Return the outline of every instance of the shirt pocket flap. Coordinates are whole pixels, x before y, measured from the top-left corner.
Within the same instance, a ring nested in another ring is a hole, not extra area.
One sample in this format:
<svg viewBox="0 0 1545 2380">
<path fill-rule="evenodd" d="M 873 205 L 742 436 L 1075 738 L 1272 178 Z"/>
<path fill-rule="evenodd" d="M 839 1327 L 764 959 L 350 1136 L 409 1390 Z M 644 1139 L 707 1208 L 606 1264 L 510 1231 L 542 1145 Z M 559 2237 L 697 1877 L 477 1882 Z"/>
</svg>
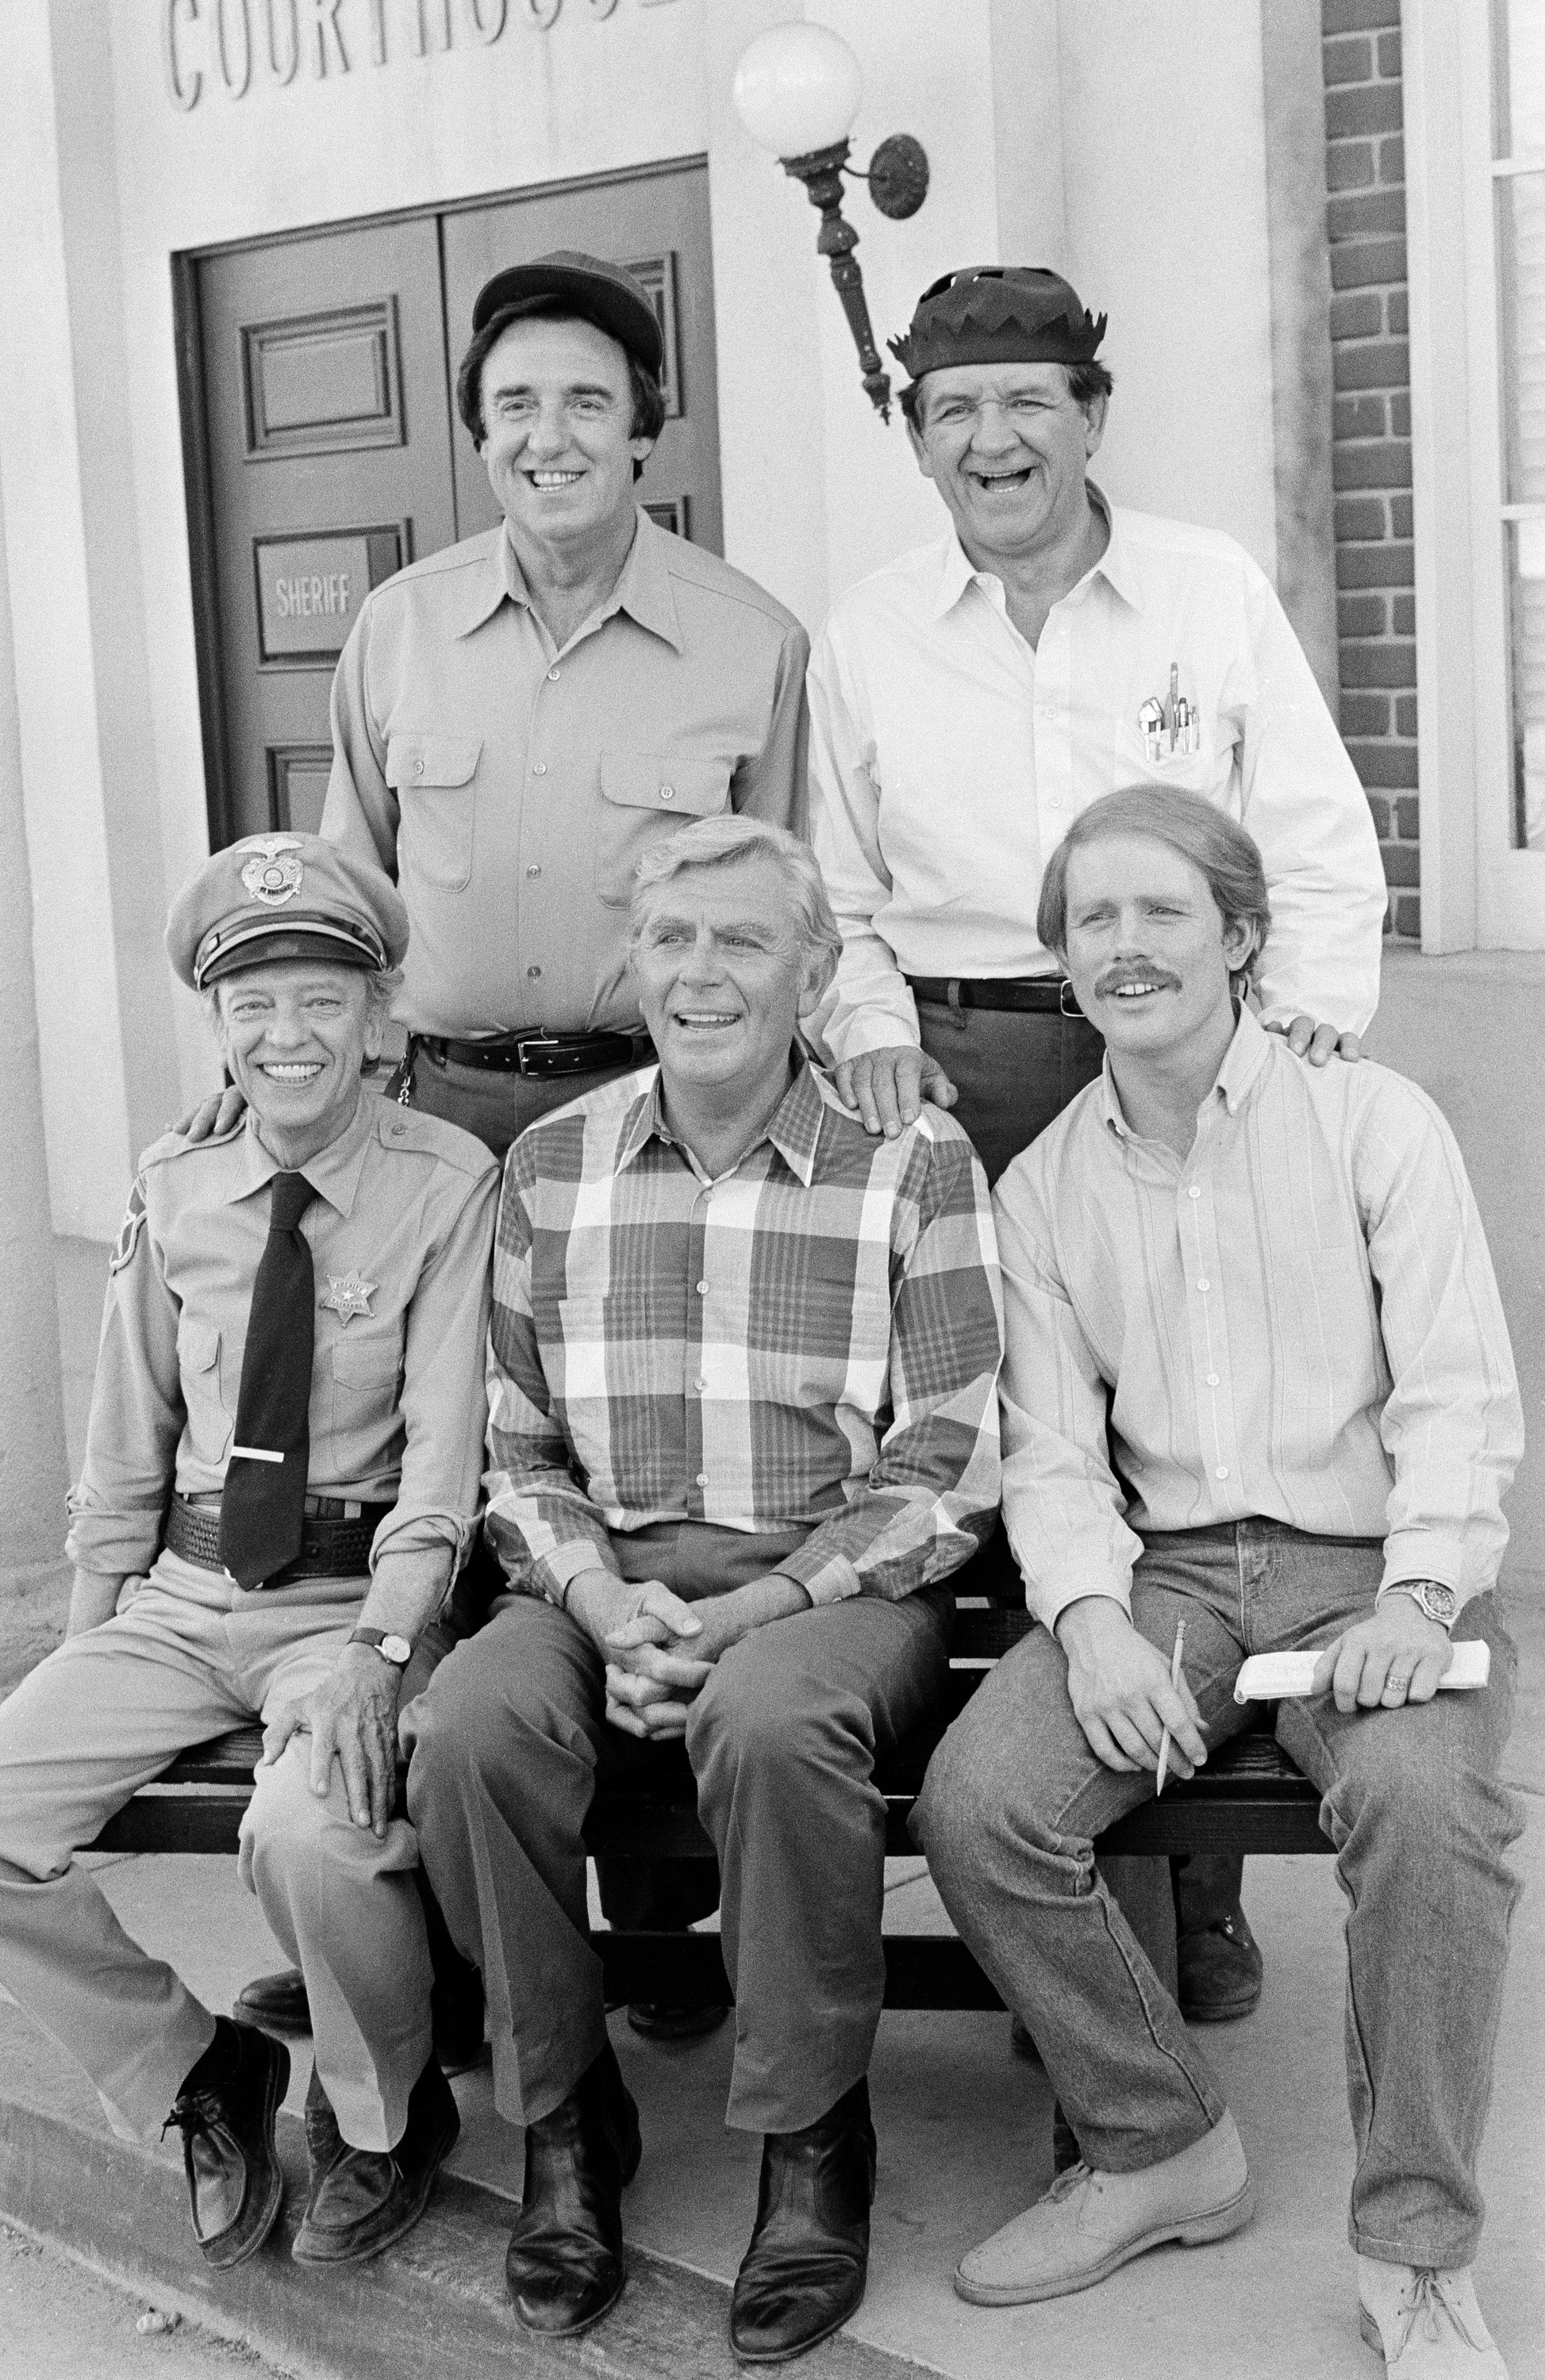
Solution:
<svg viewBox="0 0 1545 2380">
<path fill-rule="evenodd" d="M 463 735 L 402 732 L 388 738 L 385 774 L 387 784 L 396 790 L 410 790 L 421 786 L 454 788 L 468 785 L 476 772 L 483 739 Z"/>
<path fill-rule="evenodd" d="M 346 1337 L 334 1347 L 332 1360 L 334 1378 L 353 1389 L 367 1390 L 389 1384 L 395 1380 L 399 1367 L 399 1353 L 394 1342 L 370 1340 L 350 1342 Z"/>
<path fill-rule="evenodd" d="M 217 1326 L 185 1315 L 180 1321 L 177 1339 L 179 1362 L 196 1374 L 207 1372 L 217 1365 L 220 1354 L 221 1335 Z"/>
<path fill-rule="evenodd" d="M 602 791 L 606 801 L 621 808 L 708 817 L 724 811 L 728 800 L 730 771 L 729 761 L 638 752 L 603 751 L 601 756 Z"/>
</svg>

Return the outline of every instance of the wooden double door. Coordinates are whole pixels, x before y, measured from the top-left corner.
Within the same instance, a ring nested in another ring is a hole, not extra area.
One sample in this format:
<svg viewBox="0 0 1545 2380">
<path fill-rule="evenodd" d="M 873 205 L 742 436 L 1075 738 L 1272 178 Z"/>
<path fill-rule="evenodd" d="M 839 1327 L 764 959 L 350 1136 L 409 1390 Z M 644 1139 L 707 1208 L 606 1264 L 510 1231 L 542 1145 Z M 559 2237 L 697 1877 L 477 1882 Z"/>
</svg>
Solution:
<svg viewBox="0 0 1545 2380">
<path fill-rule="evenodd" d="M 702 545 L 723 551 L 707 167 L 691 161 L 630 175 L 201 253 L 180 261 L 178 298 L 204 747 L 213 847 L 250 833 L 316 828 L 331 761 L 328 707 L 334 665 L 367 593 L 402 565 L 494 524 L 500 515 L 480 459 L 455 410 L 454 385 L 478 287 L 503 265 L 566 247 L 627 263 L 651 293 L 665 334 L 667 419 L 639 489 L 653 517 Z"/>
</svg>

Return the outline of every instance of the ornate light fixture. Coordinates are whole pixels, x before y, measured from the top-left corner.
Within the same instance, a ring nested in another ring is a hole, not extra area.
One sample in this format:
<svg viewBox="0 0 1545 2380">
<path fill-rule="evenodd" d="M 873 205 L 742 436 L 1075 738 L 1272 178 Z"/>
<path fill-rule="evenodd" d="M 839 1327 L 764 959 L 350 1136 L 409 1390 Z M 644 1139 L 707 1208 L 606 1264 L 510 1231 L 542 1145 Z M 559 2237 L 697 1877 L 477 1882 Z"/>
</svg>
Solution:
<svg viewBox="0 0 1545 2380">
<path fill-rule="evenodd" d="M 893 135 L 879 144 L 866 176 L 848 166 L 850 131 L 862 98 L 862 79 L 858 58 L 840 35 L 818 24 L 797 22 L 771 29 L 748 44 L 736 67 L 731 96 L 749 137 L 780 159 L 787 174 L 802 182 L 821 217 L 816 249 L 830 261 L 831 273 L 857 346 L 865 390 L 884 420 L 889 421 L 891 382 L 877 352 L 855 249 L 859 236 L 842 216 L 843 175 L 868 181 L 871 199 L 884 216 L 904 221 L 920 208 L 929 188 L 929 162 L 920 143 L 908 134 Z"/>
</svg>

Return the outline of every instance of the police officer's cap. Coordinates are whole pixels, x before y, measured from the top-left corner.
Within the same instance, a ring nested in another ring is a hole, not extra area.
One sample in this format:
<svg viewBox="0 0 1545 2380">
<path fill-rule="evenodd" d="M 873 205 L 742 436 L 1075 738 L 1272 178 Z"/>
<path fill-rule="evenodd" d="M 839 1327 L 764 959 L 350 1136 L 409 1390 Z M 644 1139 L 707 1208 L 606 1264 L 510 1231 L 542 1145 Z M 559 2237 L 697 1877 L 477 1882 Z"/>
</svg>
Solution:
<svg viewBox="0 0 1545 2380">
<path fill-rule="evenodd" d="M 1093 360 L 1106 328 L 1107 316 L 1093 319 L 1069 283 L 1047 268 L 984 266 L 956 271 L 934 282 L 921 295 L 906 334 L 887 344 L 914 382 L 931 370 L 961 365 L 1041 361 L 1075 365 Z"/>
<path fill-rule="evenodd" d="M 497 314 L 550 311 L 554 301 L 611 335 L 657 380 L 663 366 L 664 349 L 660 322 L 648 295 L 637 279 L 623 268 L 581 251 L 559 250 L 498 273 L 481 287 L 473 306 L 472 327 L 476 334 Z"/>
<path fill-rule="evenodd" d="M 235 971 L 287 959 L 313 959 L 377 971 L 398 966 L 408 945 L 408 920 L 400 894 L 383 872 L 314 834 L 286 833 L 249 837 L 213 855 L 176 897 L 168 920 L 164 942 L 174 971 L 183 982 L 201 991 Z"/>
</svg>

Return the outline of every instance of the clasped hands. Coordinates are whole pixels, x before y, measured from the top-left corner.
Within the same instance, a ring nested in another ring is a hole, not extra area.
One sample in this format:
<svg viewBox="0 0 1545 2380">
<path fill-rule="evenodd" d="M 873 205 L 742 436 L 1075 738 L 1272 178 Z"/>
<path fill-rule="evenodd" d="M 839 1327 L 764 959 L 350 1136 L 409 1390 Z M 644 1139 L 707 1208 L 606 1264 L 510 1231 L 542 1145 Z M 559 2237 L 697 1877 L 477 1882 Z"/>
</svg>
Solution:
<svg viewBox="0 0 1545 2380">
<path fill-rule="evenodd" d="M 809 1607 L 809 1598 L 797 1582 L 774 1572 L 731 1591 L 689 1605 L 656 1579 L 630 1585 L 598 1568 L 576 1574 L 565 1599 L 565 1609 L 586 1630 L 605 1662 L 605 1718 L 610 1724 L 642 1741 L 665 1741 L 685 1735 L 690 1706 L 723 1654 L 755 1628 Z"/>
</svg>

